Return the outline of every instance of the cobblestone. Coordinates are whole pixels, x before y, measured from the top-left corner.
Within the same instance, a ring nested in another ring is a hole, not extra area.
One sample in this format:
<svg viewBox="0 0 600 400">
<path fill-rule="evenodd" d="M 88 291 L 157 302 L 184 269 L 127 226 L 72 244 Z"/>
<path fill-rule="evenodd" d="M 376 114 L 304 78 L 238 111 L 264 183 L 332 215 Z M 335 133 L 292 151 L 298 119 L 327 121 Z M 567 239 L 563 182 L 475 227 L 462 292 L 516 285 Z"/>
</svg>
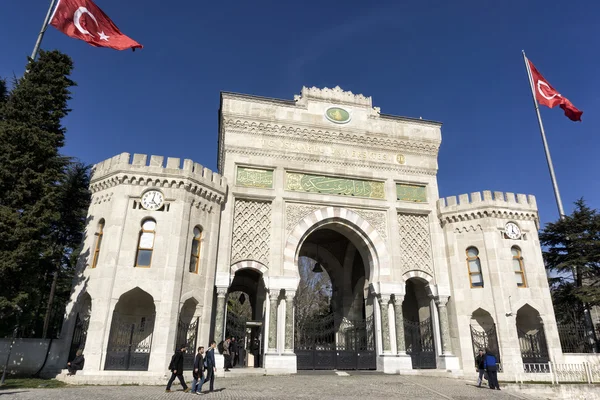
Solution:
<svg viewBox="0 0 600 400">
<path fill-rule="evenodd" d="M 216 380 L 215 387 L 217 391 L 194 397 L 200 398 L 229 399 L 338 399 L 367 399 L 408 398 L 412 400 L 433 399 L 446 399 L 461 400 L 487 398 L 485 399 L 532 399 L 532 397 L 508 392 L 476 388 L 473 384 L 463 380 L 435 377 L 351 373 L 347 376 L 339 376 L 334 373 L 317 374 L 313 373 L 288 376 L 243 376 Z M 165 393 L 164 386 L 74 386 L 57 389 L 29 389 L 0 391 L 0 397 L 4 400 L 12 399 L 85 400 L 125 399 L 132 400 L 165 400 L 190 399 L 192 395 L 183 393 L 180 389 L 171 393 Z"/>
</svg>

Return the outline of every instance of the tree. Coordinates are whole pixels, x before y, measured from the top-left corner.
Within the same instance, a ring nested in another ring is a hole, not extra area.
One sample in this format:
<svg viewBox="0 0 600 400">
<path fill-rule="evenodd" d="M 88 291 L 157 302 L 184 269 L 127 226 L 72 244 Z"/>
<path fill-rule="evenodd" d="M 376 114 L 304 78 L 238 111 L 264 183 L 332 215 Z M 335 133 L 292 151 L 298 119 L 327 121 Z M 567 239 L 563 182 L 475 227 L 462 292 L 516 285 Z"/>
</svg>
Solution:
<svg viewBox="0 0 600 400">
<path fill-rule="evenodd" d="M 332 293 L 332 284 L 330 278 L 325 270 L 319 274 L 312 271 L 316 261 L 307 257 L 299 257 L 299 267 L 300 281 L 294 298 L 295 314 L 296 321 L 301 324 L 329 313 Z"/>
<path fill-rule="evenodd" d="M 53 229 L 61 218 L 59 209 L 60 197 L 60 186 L 69 160 L 58 153 L 64 143 L 65 129 L 60 122 L 68 113 L 67 103 L 70 98 L 69 88 L 76 84 L 68 78 L 73 68 L 71 58 L 57 51 L 41 51 L 38 60 L 28 63 L 28 73 L 16 80 L 8 92 L 5 83 L 0 84 L 0 283 L 0 337 L 10 331 L 19 318 L 22 326 L 26 326 L 31 335 L 33 321 L 39 318 L 46 279 L 54 267 L 51 261 L 55 250 Z"/>
<path fill-rule="evenodd" d="M 89 207 L 91 195 L 89 190 L 90 176 L 90 167 L 79 162 L 71 162 L 67 167 L 58 187 L 59 191 L 58 196 L 57 207 L 60 217 L 53 225 L 51 234 L 52 250 L 49 255 L 53 277 L 48 297 L 43 326 L 42 338 L 46 338 L 50 325 L 59 276 L 66 278 L 62 280 L 63 284 L 58 287 L 58 296 L 56 296 L 59 300 L 57 309 L 62 310 L 70 293 L 72 279 L 75 273 L 76 257 L 82 240 L 86 222 L 87 211 Z M 54 324 L 54 331 L 61 321 Z M 65 286 L 65 280 L 69 283 Z"/>
<path fill-rule="evenodd" d="M 545 247 L 544 256 L 546 267 L 551 273 L 550 282 L 556 310 L 560 318 L 569 315 L 579 323 L 584 321 L 584 311 L 587 306 L 600 305 L 600 214 L 595 210 L 588 207 L 583 199 L 579 199 L 575 204 L 575 209 L 571 214 L 556 222 L 547 224 L 543 231 L 539 234 L 541 244 Z"/>
</svg>

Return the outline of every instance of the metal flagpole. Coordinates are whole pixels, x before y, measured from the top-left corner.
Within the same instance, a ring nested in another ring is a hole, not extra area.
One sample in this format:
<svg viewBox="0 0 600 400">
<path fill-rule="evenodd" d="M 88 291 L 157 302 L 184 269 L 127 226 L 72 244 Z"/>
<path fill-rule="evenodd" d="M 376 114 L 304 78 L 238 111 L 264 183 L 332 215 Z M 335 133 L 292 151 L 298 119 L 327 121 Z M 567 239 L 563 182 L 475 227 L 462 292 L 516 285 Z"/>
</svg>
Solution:
<svg viewBox="0 0 600 400">
<path fill-rule="evenodd" d="M 38 35 L 31 57 L 33 62 L 37 56 L 42 40 L 51 18 L 53 14 L 53 10 L 57 0 L 51 0 L 50 5 L 43 23 L 41 30 Z"/>
<path fill-rule="evenodd" d="M 522 50 L 523 57 L 528 75 L 530 85 L 535 109 L 537 114 L 538 122 L 546 156 L 548 166 L 552 182 L 560 219 L 563 219 L 565 215 L 559 190 L 548 145 L 545 134 L 538 103 L 536 97 L 534 85 L 530 68 L 527 57 L 526 56 L 524 50 Z"/>
</svg>

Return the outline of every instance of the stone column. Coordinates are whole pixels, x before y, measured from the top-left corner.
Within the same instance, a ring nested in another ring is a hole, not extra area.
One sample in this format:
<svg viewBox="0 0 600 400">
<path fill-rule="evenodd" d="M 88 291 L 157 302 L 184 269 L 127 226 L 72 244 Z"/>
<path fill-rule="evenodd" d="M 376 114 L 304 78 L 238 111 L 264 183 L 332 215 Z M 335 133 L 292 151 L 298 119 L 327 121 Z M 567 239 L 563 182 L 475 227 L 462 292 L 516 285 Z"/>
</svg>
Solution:
<svg viewBox="0 0 600 400">
<path fill-rule="evenodd" d="M 214 333 L 215 337 L 214 340 L 218 343 L 223 340 L 224 318 L 225 317 L 226 297 L 229 288 L 223 287 L 217 287 L 217 302 L 216 307 L 215 328 Z"/>
<path fill-rule="evenodd" d="M 391 353 L 391 347 L 389 327 L 389 309 L 390 295 L 380 295 L 378 298 L 380 307 L 381 321 L 381 325 L 383 341 L 382 340 L 383 345 L 382 347 L 383 353 Z"/>
<path fill-rule="evenodd" d="M 395 294 L 394 297 L 394 301 L 393 303 L 395 318 L 396 336 L 397 352 L 402 355 L 406 354 L 405 339 L 404 326 L 402 305 L 404 299 L 404 295 L 399 295 Z"/>
<path fill-rule="evenodd" d="M 452 348 L 450 339 L 449 326 L 448 314 L 446 305 L 448 301 L 448 297 L 437 296 L 435 300 L 438 310 L 440 330 L 441 331 L 442 351 L 442 355 L 452 355 Z"/>
<path fill-rule="evenodd" d="M 268 353 L 277 353 L 277 319 L 278 297 L 281 289 L 273 289 L 269 290 L 270 308 L 269 328 L 268 349 Z"/>
<path fill-rule="evenodd" d="M 295 292 L 286 290 L 285 297 L 286 295 L 286 302 L 285 337 L 285 353 L 293 353 L 294 340 L 293 333 L 294 333 L 293 328 L 294 328 L 293 321 L 293 301 L 295 296 Z"/>
</svg>

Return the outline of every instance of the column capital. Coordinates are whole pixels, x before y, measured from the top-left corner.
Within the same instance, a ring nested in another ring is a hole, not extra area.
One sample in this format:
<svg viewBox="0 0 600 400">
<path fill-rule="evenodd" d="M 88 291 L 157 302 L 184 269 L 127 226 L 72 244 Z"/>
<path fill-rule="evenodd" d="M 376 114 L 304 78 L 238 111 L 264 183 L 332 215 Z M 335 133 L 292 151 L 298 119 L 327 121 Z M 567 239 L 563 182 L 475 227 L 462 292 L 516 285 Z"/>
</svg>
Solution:
<svg viewBox="0 0 600 400">
<path fill-rule="evenodd" d="M 272 302 L 277 301 L 278 298 L 280 293 L 281 289 L 269 289 L 269 293 L 270 301 Z"/>
<path fill-rule="evenodd" d="M 296 294 L 296 291 L 287 290 L 286 288 L 285 292 L 285 296 L 286 300 L 293 300 Z"/>
<path fill-rule="evenodd" d="M 438 307 L 446 307 L 447 304 L 449 300 L 449 296 L 435 296 L 434 299 L 435 302 Z"/>
<path fill-rule="evenodd" d="M 388 305 L 391 299 L 391 295 L 389 294 L 379 294 L 378 296 L 378 300 L 381 306 L 382 305 Z"/>
<path fill-rule="evenodd" d="M 402 306 L 404 299 L 405 295 L 403 294 L 394 294 L 393 301 L 394 301 L 394 305 L 398 306 Z"/>
<path fill-rule="evenodd" d="M 228 287 L 216 287 L 217 296 L 220 297 L 224 297 L 226 296 L 228 291 Z"/>
</svg>

